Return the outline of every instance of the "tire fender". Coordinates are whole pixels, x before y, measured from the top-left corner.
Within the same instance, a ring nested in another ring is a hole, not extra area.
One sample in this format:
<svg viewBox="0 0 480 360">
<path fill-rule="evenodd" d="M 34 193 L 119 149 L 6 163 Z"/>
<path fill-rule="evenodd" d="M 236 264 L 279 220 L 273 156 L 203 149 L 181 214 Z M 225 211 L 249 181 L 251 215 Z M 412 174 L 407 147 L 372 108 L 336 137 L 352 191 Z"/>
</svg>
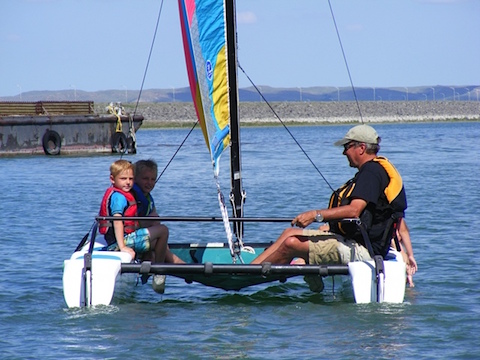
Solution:
<svg viewBox="0 0 480 360">
<path fill-rule="evenodd" d="M 44 151 L 46 155 L 58 155 L 60 154 L 61 146 L 61 138 L 59 134 L 55 131 L 53 130 L 47 130 L 44 135 L 42 139 L 42 143 Z"/>
</svg>

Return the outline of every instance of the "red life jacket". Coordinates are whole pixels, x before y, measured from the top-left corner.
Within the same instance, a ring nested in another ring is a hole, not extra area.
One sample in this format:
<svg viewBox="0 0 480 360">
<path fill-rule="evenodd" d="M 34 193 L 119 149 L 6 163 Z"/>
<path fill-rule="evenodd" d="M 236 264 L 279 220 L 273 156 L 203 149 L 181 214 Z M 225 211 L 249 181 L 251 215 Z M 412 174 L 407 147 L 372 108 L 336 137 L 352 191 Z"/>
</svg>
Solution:
<svg viewBox="0 0 480 360">
<path fill-rule="evenodd" d="M 127 200 L 128 205 L 124 210 L 123 216 L 130 217 L 137 216 L 137 203 L 135 198 L 131 192 L 125 192 L 115 187 L 111 186 L 106 191 L 103 197 L 99 213 L 99 216 L 111 216 L 109 209 L 111 195 L 115 192 L 121 193 Z M 134 232 L 138 227 L 138 222 L 133 220 L 124 220 L 124 232 L 127 234 Z M 99 223 L 99 232 L 102 234 L 106 234 L 109 229 L 113 229 L 112 221 L 100 220 Z"/>
</svg>

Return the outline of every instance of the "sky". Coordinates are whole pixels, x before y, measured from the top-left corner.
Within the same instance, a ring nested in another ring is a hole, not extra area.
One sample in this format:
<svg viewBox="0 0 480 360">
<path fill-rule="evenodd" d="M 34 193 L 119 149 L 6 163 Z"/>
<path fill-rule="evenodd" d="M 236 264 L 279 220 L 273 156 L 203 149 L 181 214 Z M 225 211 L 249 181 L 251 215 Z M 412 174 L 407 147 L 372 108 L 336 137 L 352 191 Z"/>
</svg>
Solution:
<svg viewBox="0 0 480 360">
<path fill-rule="evenodd" d="M 480 0 L 330 0 L 349 71 L 345 63 L 332 16 L 328 0 L 237 0 L 238 60 L 245 72 L 257 86 L 285 87 L 351 86 L 350 77 L 355 87 L 403 87 L 445 85 L 480 85 Z M 16 96 L 22 92 L 48 90 L 74 90 L 95 91 L 115 89 L 135 90 L 142 89 L 173 89 L 188 86 L 179 22 L 177 0 L 73 0 L 0 0 L 0 96 Z M 239 87 L 247 87 L 252 85 L 240 70 Z M 159 23 L 153 47 L 152 43 L 158 18 Z"/>
</svg>

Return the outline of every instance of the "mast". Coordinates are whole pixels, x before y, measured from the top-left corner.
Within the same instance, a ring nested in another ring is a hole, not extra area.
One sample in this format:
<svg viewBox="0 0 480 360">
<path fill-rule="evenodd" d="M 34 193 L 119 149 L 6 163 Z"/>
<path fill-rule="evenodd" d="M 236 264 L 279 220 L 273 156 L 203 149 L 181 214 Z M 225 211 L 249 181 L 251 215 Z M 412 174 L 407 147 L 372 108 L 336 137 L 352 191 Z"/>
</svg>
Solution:
<svg viewBox="0 0 480 360">
<path fill-rule="evenodd" d="M 231 190 L 230 199 L 233 209 L 233 216 L 237 218 L 243 217 L 243 206 L 245 194 L 242 187 L 241 166 L 240 141 L 239 124 L 237 69 L 237 60 L 236 21 L 236 17 L 235 0 L 224 0 L 225 6 L 227 49 L 228 57 L 227 64 L 228 68 L 230 112 L 230 134 L 231 142 L 230 151 L 231 173 Z M 243 222 L 235 222 L 234 231 L 236 238 L 242 240 L 243 230 Z"/>
</svg>

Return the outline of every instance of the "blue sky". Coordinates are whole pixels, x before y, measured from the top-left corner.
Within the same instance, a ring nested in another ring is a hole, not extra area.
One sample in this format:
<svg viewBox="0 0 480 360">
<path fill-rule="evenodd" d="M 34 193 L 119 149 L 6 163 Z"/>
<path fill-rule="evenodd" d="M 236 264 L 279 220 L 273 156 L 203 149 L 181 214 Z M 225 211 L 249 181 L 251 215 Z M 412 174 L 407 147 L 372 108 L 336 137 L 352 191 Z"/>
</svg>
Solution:
<svg viewBox="0 0 480 360">
<path fill-rule="evenodd" d="M 73 89 L 91 91 L 114 89 L 140 89 L 162 0 L 1 0 L 0 45 L 0 96 L 13 96 L 26 91 Z M 480 0 L 330 0 L 332 5 L 354 86 L 391 87 L 447 85 L 480 85 Z M 349 79 L 331 16 L 327 0 L 237 0 L 237 13 L 239 49 L 238 54 L 240 64 L 257 85 L 279 87 L 350 86 Z M 144 88 L 176 88 L 188 86 L 182 47 L 176 0 L 164 0 L 157 36 L 145 82 Z M 251 86 L 240 71 L 239 87 Z"/>
</svg>

